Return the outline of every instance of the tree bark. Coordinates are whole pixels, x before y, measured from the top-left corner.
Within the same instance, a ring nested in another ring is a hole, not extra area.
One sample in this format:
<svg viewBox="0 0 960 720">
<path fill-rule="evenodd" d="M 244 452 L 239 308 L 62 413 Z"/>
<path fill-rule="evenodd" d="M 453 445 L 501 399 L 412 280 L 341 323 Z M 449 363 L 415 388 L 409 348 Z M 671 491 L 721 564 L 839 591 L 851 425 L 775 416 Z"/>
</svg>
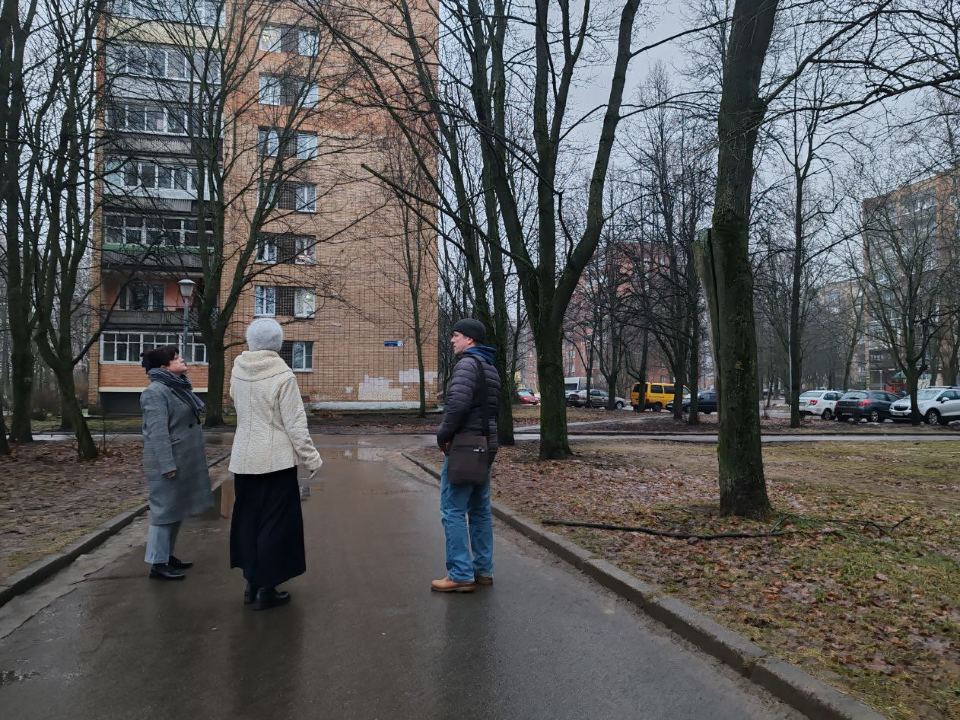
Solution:
<svg viewBox="0 0 960 720">
<path fill-rule="evenodd" d="M 778 0 L 738 0 L 734 9 L 727 60 L 725 64 L 718 129 L 719 147 L 716 196 L 713 220 L 713 240 L 716 277 L 719 369 L 721 396 L 719 411 L 720 423 L 718 449 L 721 512 L 725 514 L 753 518 L 766 518 L 771 510 L 764 477 L 761 447 L 753 277 L 749 254 L 749 228 L 754 172 L 754 154 L 759 128 L 766 110 L 758 94 L 763 64 L 775 21 Z"/>
<path fill-rule="evenodd" d="M 224 336 L 225 330 L 220 322 L 213 323 L 213 330 L 207 341 L 208 377 L 207 390 L 205 401 L 205 427 L 220 427 L 224 426 L 223 405 L 225 378 L 225 365 L 226 361 Z"/>
<path fill-rule="evenodd" d="M 566 402 L 561 349 L 562 329 L 558 324 L 552 327 L 546 327 L 534 338 L 537 352 L 537 364 L 541 395 L 540 418 L 540 460 L 566 459 L 571 455 L 566 418 Z"/>
</svg>

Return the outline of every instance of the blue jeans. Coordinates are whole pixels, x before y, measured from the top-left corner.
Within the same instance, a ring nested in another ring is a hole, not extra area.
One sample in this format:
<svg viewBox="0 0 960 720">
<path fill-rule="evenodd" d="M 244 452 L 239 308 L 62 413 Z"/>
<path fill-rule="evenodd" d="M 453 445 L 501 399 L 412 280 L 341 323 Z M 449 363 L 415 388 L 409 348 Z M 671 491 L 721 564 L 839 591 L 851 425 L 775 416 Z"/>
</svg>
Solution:
<svg viewBox="0 0 960 720">
<path fill-rule="evenodd" d="M 176 522 L 160 525 L 149 525 L 145 557 L 145 562 L 153 564 L 166 564 L 173 553 L 174 547 L 181 524 L 181 522 Z"/>
<path fill-rule="evenodd" d="M 449 458 L 446 458 L 441 475 L 441 514 L 446 540 L 446 565 L 449 579 L 458 582 L 473 582 L 475 575 L 493 577 L 493 540 L 489 474 L 487 482 L 482 485 L 451 484 L 448 479 Z M 471 562 L 471 548 L 473 555 Z M 469 517 L 469 530 L 467 521 Z"/>
</svg>

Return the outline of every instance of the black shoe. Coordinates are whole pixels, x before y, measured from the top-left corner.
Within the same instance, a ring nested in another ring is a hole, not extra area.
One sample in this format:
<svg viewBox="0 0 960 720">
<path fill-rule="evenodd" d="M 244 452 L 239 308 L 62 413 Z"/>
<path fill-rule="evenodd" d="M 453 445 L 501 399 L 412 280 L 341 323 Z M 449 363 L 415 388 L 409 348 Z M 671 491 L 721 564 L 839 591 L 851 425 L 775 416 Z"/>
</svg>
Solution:
<svg viewBox="0 0 960 720">
<path fill-rule="evenodd" d="M 290 600 L 290 593 L 286 591 L 278 591 L 273 588 L 258 588 L 253 606 L 253 610 L 264 610 L 287 604 Z"/>
<path fill-rule="evenodd" d="M 172 568 L 176 570 L 184 570 L 192 567 L 195 563 L 188 561 L 183 561 L 171 555 L 169 556 L 167 564 Z"/>
<path fill-rule="evenodd" d="M 149 576 L 152 579 L 181 580 L 186 578 L 185 574 L 175 569 L 168 564 L 161 564 L 157 563 L 152 565 Z"/>
<path fill-rule="evenodd" d="M 252 604 L 256 598 L 259 589 L 255 586 L 248 582 L 246 588 L 244 592 L 244 604 L 247 605 Z"/>
</svg>

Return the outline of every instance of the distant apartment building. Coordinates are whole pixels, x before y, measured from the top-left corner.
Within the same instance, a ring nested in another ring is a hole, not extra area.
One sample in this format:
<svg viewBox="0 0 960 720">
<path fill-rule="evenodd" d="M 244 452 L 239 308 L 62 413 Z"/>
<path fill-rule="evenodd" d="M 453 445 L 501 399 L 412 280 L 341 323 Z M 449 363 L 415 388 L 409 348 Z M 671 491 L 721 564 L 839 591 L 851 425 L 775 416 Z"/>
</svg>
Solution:
<svg viewBox="0 0 960 720">
<path fill-rule="evenodd" d="M 895 274 L 910 261 L 911 253 L 917 256 L 911 282 L 922 284 L 930 281 L 936 286 L 931 305 L 942 313 L 935 323 L 941 328 L 937 337 L 928 347 L 924 361 L 929 371 L 920 376 L 919 387 L 956 382 L 956 367 L 950 368 L 950 346 L 957 344 L 958 322 L 955 314 L 960 296 L 960 280 L 944 283 L 939 282 L 958 271 L 958 208 L 960 204 L 960 178 L 956 172 L 946 172 L 899 188 L 885 195 L 864 200 L 862 206 L 864 225 L 864 262 L 867 267 L 868 253 L 874 253 L 873 272 L 890 276 L 882 278 L 887 289 L 872 292 L 878 298 L 866 304 L 862 348 L 858 354 L 858 366 L 862 371 L 862 385 L 897 392 L 907 389 L 905 379 L 895 360 L 889 338 L 877 309 L 878 305 L 896 311 L 906 304 L 901 295 L 906 289 L 906 278 Z"/>
<path fill-rule="evenodd" d="M 252 250 L 225 341 L 227 375 L 244 345 L 244 328 L 256 317 L 274 317 L 285 326 L 285 342 L 280 354 L 296 374 L 307 406 L 338 408 L 411 407 L 419 401 L 419 377 L 409 291 L 397 248 L 402 224 L 398 207 L 387 202 L 361 166 L 379 162 L 387 119 L 375 113 L 355 114 L 348 109 L 317 112 L 318 88 L 326 73 L 343 72 L 344 61 L 328 64 L 317 57 L 323 35 L 290 1 L 249 5 L 248 22 L 229 15 L 240 7 L 209 0 L 116 0 L 102 26 L 107 56 L 102 70 L 101 129 L 105 140 L 97 160 L 104 173 L 96 204 L 93 283 L 99 339 L 91 349 L 88 402 L 110 412 L 137 412 L 146 377 L 140 365 L 141 352 L 165 344 L 184 345 L 182 281 L 194 281 L 195 294 L 217 292 L 204 286 L 203 262 L 220 261 L 225 268 L 215 313 L 227 303 L 243 252 Z M 426 397 L 436 397 L 436 276 L 427 272 L 418 298 L 423 320 Z M 188 358 L 190 379 L 201 396 L 207 389 L 209 355 L 193 312 L 182 353 Z M 202 229 L 214 221 L 200 212 L 212 199 L 224 203 L 221 253 L 201 248 Z M 223 130 L 200 138 L 194 131 L 208 99 L 220 93 L 226 96 Z M 228 88 L 219 85 L 229 63 L 246 63 L 251 70 Z M 264 173 L 276 161 L 297 163 L 296 173 L 280 177 Z M 230 32 L 257 33 L 250 50 L 239 50 Z M 233 171 L 217 195 L 212 167 Z M 266 220 L 255 216 L 267 193 L 274 206 Z M 198 167 L 198 159 L 209 158 L 209 167 Z M 289 119 L 302 109 L 305 114 L 294 123 Z"/>
</svg>

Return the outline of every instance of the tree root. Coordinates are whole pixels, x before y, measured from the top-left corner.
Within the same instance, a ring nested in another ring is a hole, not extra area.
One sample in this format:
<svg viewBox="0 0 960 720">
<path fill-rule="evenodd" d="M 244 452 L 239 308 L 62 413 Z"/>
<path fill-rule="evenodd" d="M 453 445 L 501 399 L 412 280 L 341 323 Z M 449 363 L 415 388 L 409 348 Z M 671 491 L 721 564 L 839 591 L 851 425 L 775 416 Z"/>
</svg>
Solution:
<svg viewBox="0 0 960 720">
<path fill-rule="evenodd" d="M 757 539 L 788 536 L 807 533 L 801 530 L 780 530 L 784 523 L 796 520 L 824 524 L 837 524 L 876 529 L 881 535 L 888 536 L 911 517 L 907 515 L 892 526 L 883 526 L 871 520 L 846 520 L 811 518 L 795 515 L 783 515 L 769 531 L 753 533 L 745 532 L 734 532 L 710 534 L 690 533 L 659 530 L 643 526 L 629 526 L 595 522 L 551 519 L 547 518 L 542 520 L 543 525 L 578 527 L 603 530 L 644 533 L 652 536 L 692 540 L 738 539 Z M 836 534 L 836 531 L 822 530 L 815 534 Z"/>
<path fill-rule="evenodd" d="M 643 533 L 661 537 L 680 539 L 711 540 L 716 539 L 754 539 L 770 537 L 779 537 L 797 534 L 800 531 L 783 531 L 755 533 L 736 532 L 712 534 L 685 533 L 659 530 L 641 526 L 625 526 L 602 523 L 548 519 L 544 519 L 542 524 L 561 526 L 582 527 L 595 529 Z"/>
</svg>

